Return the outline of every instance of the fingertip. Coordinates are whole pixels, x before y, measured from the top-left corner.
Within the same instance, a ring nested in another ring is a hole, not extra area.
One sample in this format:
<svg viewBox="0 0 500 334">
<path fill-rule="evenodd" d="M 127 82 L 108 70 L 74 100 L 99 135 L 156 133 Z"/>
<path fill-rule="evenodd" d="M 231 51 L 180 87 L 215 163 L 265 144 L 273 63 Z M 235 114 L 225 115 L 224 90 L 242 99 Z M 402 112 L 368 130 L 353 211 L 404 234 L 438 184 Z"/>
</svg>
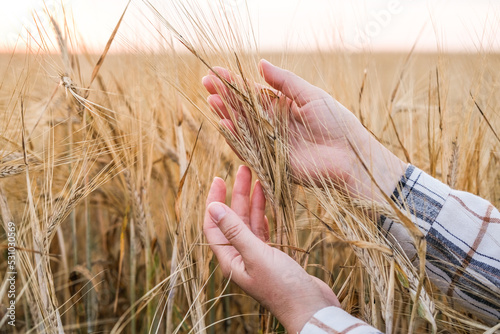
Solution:
<svg viewBox="0 0 500 334">
<path fill-rule="evenodd" d="M 225 185 L 225 181 L 221 178 L 216 176 L 216 178 L 215 176 L 212 182 L 212 184 Z"/>
<path fill-rule="evenodd" d="M 215 177 L 212 182 L 212 190 L 213 188 L 215 193 L 216 192 L 217 197 L 213 200 L 216 201 L 224 201 L 226 194 L 226 185 L 225 181 L 221 178 L 219 177 Z"/>
<path fill-rule="evenodd" d="M 264 59 L 261 59 L 258 64 L 258 69 L 259 73 L 262 77 L 264 76 L 263 71 L 263 65 L 265 61 Z"/>
<path fill-rule="evenodd" d="M 264 192 L 260 181 L 256 180 L 253 191 L 252 196 L 252 204 L 256 206 L 257 208 L 262 210 L 262 212 L 265 210 L 266 200 Z"/>
<path fill-rule="evenodd" d="M 260 199 L 261 197 L 263 202 L 264 202 L 264 206 L 266 200 L 264 194 L 263 188 L 261 183 L 260 180 L 257 179 L 255 182 L 254 187 L 254 194 L 259 195 Z"/>
<path fill-rule="evenodd" d="M 207 75 L 203 77 L 201 81 L 202 81 L 202 83 L 206 88 L 207 86 L 212 84 L 212 80 L 210 79 L 210 75 Z"/>
<path fill-rule="evenodd" d="M 269 66 L 273 67 L 274 65 L 269 61 L 264 58 L 263 58 L 259 61 L 259 65 L 260 67 L 265 66 Z"/>
<path fill-rule="evenodd" d="M 221 96 L 217 93 L 213 94 L 212 94 L 207 97 L 207 103 L 208 103 L 210 107 L 212 112 L 213 112 L 222 119 L 229 119 L 230 117 L 229 106 L 226 105 Z"/>
<path fill-rule="evenodd" d="M 217 94 L 211 94 L 206 99 L 211 108 L 215 109 L 215 111 L 219 113 L 220 111 L 220 104 L 223 104 L 221 97 Z"/>
<path fill-rule="evenodd" d="M 250 168 L 244 165 L 240 165 L 237 172 L 233 188 L 232 207 L 240 216 L 244 217 L 248 216 L 249 202 L 249 197 L 251 192 L 252 180 L 252 174 Z"/>
<path fill-rule="evenodd" d="M 268 61 L 263 58 L 259 63 L 259 71 L 264 80 L 272 87 L 280 92 L 282 88 L 283 74 L 282 69 L 274 65 Z"/>
<path fill-rule="evenodd" d="M 230 71 L 223 67 L 217 66 L 216 66 L 212 68 L 212 71 L 213 75 L 217 75 L 229 81 L 233 80 L 232 79 L 232 76 Z"/>
<path fill-rule="evenodd" d="M 268 68 L 273 66 L 270 62 L 263 58 L 259 61 L 258 67 L 259 71 L 259 72 L 262 77 L 265 77 L 265 71 L 266 73 Z"/>
<path fill-rule="evenodd" d="M 208 70 L 208 74 L 211 75 L 218 76 L 216 75 L 221 75 L 221 72 L 227 72 L 227 69 L 223 68 L 225 67 L 218 66 L 214 66 Z"/>
<path fill-rule="evenodd" d="M 219 93 L 219 83 L 216 81 L 220 81 L 218 78 L 212 75 L 207 75 L 202 78 L 202 83 L 206 90 L 211 94 L 215 94 Z"/>
<path fill-rule="evenodd" d="M 240 165 L 238 169 L 237 174 L 242 174 L 246 175 L 251 174 L 251 171 L 249 167 L 245 165 Z"/>
<path fill-rule="evenodd" d="M 254 189 L 263 194 L 263 187 L 261 182 L 258 178 L 255 182 Z"/>
<path fill-rule="evenodd" d="M 219 177 L 215 177 L 212 182 L 207 198 L 206 203 L 207 207 L 210 203 L 215 202 L 221 202 L 225 201 L 226 193 L 226 188 L 225 181 Z"/>
</svg>

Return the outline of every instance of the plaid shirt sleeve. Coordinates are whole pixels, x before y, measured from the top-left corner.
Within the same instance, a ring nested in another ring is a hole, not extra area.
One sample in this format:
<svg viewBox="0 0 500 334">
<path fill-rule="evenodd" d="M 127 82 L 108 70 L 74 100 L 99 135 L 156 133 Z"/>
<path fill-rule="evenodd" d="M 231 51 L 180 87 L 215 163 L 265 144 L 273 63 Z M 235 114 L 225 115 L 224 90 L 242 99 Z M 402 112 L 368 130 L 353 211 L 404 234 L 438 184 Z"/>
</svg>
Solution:
<svg viewBox="0 0 500 334">
<path fill-rule="evenodd" d="M 429 279 L 455 304 L 491 323 L 498 323 L 500 319 L 500 213 L 491 203 L 477 196 L 465 192 L 454 190 L 414 166 L 409 165 L 392 196 L 392 200 L 401 208 L 409 211 L 413 221 L 424 234 L 427 242 L 426 268 Z M 346 312 L 336 307 L 328 307 L 316 312 L 300 333 L 307 334 L 340 333 L 358 334 L 381 333 L 360 320 L 353 317 Z M 416 250 L 408 233 L 404 227 L 385 217 L 381 217 L 380 224 L 387 237 L 398 241 L 410 258 L 414 257 Z"/>
<path fill-rule="evenodd" d="M 459 306 L 487 321 L 493 323 L 500 321 L 500 212 L 487 201 L 470 193 L 454 190 L 415 167 L 410 165 L 403 176 L 392 196 L 394 202 L 409 211 L 414 222 L 424 234 L 427 242 L 426 268 L 429 278 L 450 300 L 455 306 Z M 396 238 L 411 259 L 416 251 L 407 232 L 402 226 L 382 217 L 381 224 L 388 237 Z"/>
</svg>

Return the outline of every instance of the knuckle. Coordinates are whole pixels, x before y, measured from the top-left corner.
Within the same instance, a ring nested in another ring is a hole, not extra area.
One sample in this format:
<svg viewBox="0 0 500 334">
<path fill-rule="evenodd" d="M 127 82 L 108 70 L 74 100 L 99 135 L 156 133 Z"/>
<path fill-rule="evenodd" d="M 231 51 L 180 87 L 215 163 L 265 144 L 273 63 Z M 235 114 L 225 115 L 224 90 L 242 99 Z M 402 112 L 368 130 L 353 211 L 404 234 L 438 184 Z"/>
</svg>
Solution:
<svg viewBox="0 0 500 334">
<path fill-rule="evenodd" d="M 243 226 L 239 224 L 231 224 L 226 230 L 225 228 L 224 234 L 226 238 L 229 242 L 236 239 L 240 236 L 243 231 Z"/>
<path fill-rule="evenodd" d="M 250 194 L 249 193 L 248 191 L 245 191 L 241 189 L 233 189 L 233 197 L 246 197 Z"/>
</svg>

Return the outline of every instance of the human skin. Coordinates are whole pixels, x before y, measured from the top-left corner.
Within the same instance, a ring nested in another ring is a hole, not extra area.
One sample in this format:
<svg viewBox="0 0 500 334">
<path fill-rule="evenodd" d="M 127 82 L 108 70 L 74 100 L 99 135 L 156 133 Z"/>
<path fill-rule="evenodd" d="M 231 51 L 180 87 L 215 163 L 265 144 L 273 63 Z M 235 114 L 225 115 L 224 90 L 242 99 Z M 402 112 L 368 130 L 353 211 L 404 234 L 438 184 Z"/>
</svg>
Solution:
<svg viewBox="0 0 500 334">
<path fill-rule="evenodd" d="M 291 333 L 298 333 L 311 316 L 319 309 L 330 306 L 341 307 L 337 298 L 327 284 L 313 276 L 309 275 L 301 266 L 285 253 L 267 244 L 269 236 L 269 229 L 265 213 L 265 200 L 261 185 L 257 180 L 253 192 L 250 196 L 251 184 L 251 170 L 245 166 L 241 166 L 238 170 L 232 193 L 231 208 L 223 204 L 226 196 L 226 186 L 223 180 L 219 178 L 214 178 L 207 200 L 207 209 L 204 222 L 204 232 L 212 250 L 217 257 L 224 276 L 228 277 L 272 313 L 287 329 Z"/>
<path fill-rule="evenodd" d="M 260 73 L 268 84 L 279 94 L 284 96 L 286 100 L 280 104 L 288 106 L 291 117 L 289 122 L 290 134 L 290 162 L 292 174 L 297 182 L 308 184 L 310 175 L 314 180 L 329 180 L 343 189 L 347 188 L 351 196 L 380 201 L 380 191 L 390 196 L 407 165 L 381 144 L 371 135 L 351 112 L 323 90 L 312 85 L 292 72 L 282 69 L 262 60 L 259 64 Z M 237 99 L 233 93 L 212 72 L 201 80 L 210 95 L 207 99 L 212 108 L 221 118 L 221 124 L 230 130 L 234 128 L 230 116 L 230 112 L 236 115 L 240 114 L 239 106 L 234 103 Z M 222 77 L 229 81 L 237 81 L 237 78 L 224 68 L 217 67 L 213 69 Z M 374 182 L 361 163 L 360 157 L 373 175 Z"/>
<path fill-rule="evenodd" d="M 280 95 L 284 96 L 284 103 L 291 115 L 289 125 L 293 135 L 290 139 L 290 164 L 294 180 L 304 185 L 329 180 L 351 196 L 382 202 L 381 192 L 389 197 L 407 166 L 407 165 L 382 145 L 369 133 L 352 113 L 324 91 L 290 72 L 275 66 L 264 60 L 259 63 L 259 70 L 265 81 Z M 256 183 L 253 193 L 250 198 L 251 174 L 247 167 L 241 167 L 236 176 L 230 209 L 225 203 L 226 185 L 222 179 L 214 179 L 207 200 L 207 206 L 204 223 L 204 233 L 219 262 L 224 275 L 232 280 L 276 316 L 289 332 L 298 333 L 313 314 L 327 306 L 340 306 L 336 297 L 325 283 L 309 274 L 286 254 L 266 244 L 269 230 L 264 212 L 265 200 L 260 183 Z M 239 114 L 238 104 L 224 102 L 236 100 L 220 79 L 212 73 L 201 80 L 210 95 L 208 101 L 212 108 L 221 118 L 221 125 L 233 131 L 234 125 L 229 117 L 230 113 Z M 225 69 L 216 67 L 215 71 L 226 80 L 233 81 L 238 79 Z"/>
</svg>

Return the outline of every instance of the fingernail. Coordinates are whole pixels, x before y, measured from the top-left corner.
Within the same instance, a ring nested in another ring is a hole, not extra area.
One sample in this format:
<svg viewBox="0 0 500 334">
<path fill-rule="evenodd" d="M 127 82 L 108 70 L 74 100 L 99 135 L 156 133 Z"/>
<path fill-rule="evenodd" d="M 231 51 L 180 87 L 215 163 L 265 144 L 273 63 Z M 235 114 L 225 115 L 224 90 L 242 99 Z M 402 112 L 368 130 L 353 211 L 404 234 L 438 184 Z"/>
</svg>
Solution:
<svg viewBox="0 0 500 334">
<path fill-rule="evenodd" d="M 214 202 L 210 204 L 208 208 L 208 211 L 210 215 L 215 222 L 219 222 L 226 214 L 226 211 L 224 206 L 220 203 L 219 203 Z"/>
</svg>

